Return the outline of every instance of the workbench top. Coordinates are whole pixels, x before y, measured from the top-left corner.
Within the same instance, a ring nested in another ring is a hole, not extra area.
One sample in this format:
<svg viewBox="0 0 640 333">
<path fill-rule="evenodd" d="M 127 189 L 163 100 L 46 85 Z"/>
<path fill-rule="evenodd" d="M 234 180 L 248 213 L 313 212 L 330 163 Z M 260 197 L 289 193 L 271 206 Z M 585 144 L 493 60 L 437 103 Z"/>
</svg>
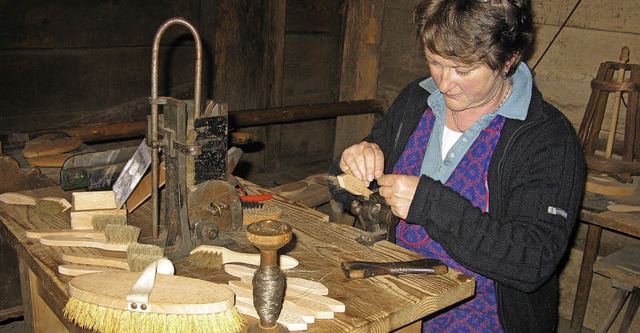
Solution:
<svg viewBox="0 0 640 333">
<path fill-rule="evenodd" d="M 271 202 L 283 210 L 281 220 L 292 226 L 294 235 L 292 241 L 279 252 L 296 258 L 300 263 L 296 268 L 285 271 L 287 276 L 303 278 L 321 282 L 329 288 L 329 297 L 344 302 L 347 312 L 335 314 L 335 319 L 318 319 L 308 326 L 307 332 L 386 332 L 395 330 L 412 323 L 439 310 L 455 304 L 471 297 L 475 290 L 475 281 L 467 275 L 451 270 L 446 275 L 436 276 L 420 275 L 386 276 L 363 279 L 347 279 L 340 268 L 340 262 L 348 260 L 388 261 L 414 260 L 422 257 L 385 240 L 370 247 L 356 243 L 355 238 L 363 232 L 353 227 L 330 222 L 325 214 L 274 195 Z M 69 248 L 47 246 L 25 236 L 25 230 L 55 228 L 70 229 L 69 213 L 58 216 L 40 217 L 32 206 L 16 206 L 0 203 L 0 237 L 4 237 L 17 251 L 22 267 L 26 265 L 31 272 L 20 276 L 26 278 L 27 274 L 37 279 L 39 288 L 35 288 L 40 296 L 68 330 L 75 331 L 74 326 L 64 320 L 61 311 L 68 298 L 67 283 L 72 278 L 58 273 L 57 266 L 64 263 L 60 257 L 64 252 L 100 254 L 104 255 L 106 251 L 73 247 Z M 174 261 L 177 275 L 199 278 L 219 283 L 239 279 L 226 274 L 223 270 L 215 272 L 199 270 L 187 260 Z M 232 249 L 258 253 L 258 249 L 250 245 L 243 230 L 225 234 L 234 241 Z M 36 197 L 59 196 L 70 200 L 71 194 L 58 187 L 51 187 L 22 192 Z M 144 204 L 129 216 L 130 224 L 138 225 L 150 220 L 149 205 Z M 242 182 L 252 194 L 264 193 L 268 191 L 246 181 Z M 143 227 L 141 242 L 146 238 Z"/>
</svg>

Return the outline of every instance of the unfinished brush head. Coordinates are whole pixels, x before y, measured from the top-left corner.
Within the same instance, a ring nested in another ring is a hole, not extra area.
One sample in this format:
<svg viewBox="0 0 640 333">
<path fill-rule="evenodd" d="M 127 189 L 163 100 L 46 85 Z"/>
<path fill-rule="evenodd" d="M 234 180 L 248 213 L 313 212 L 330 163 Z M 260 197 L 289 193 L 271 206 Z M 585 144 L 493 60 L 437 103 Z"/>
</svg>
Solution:
<svg viewBox="0 0 640 333">
<path fill-rule="evenodd" d="M 257 222 L 261 221 L 270 220 L 274 220 L 279 219 L 282 215 L 282 210 L 278 207 L 274 205 L 270 204 L 265 204 L 258 208 L 243 208 L 243 224 L 246 225 Z"/>
<path fill-rule="evenodd" d="M 127 260 L 128 266 L 130 271 L 135 272 L 141 272 L 150 264 L 163 256 L 164 249 L 158 246 L 153 245 L 149 244 L 131 243 L 127 249 Z"/>
<path fill-rule="evenodd" d="M 140 228 L 133 226 L 123 225 L 107 224 L 104 229 L 105 239 L 107 243 L 120 244 L 127 244 L 137 242 L 140 232 Z"/>
<path fill-rule="evenodd" d="M 140 274 L 123 271 L 80 275 L 69 282 L 70 298 L 63 311 L 66 318 L 83 328 L 106 333 L 135 332 L 210 332 L 233 333 L 241 331 L 246 322 L 244 318 L 234 306 L 234 294 L 227 286 L 202 280 L 178 276 L 157 274 L 148 302 L 142 311 L 142 306 L 132 310 L 127 301 L 127 297 Z"/>
<path fill-rule="evenodd" d="M 53 216 L 59 215 L 63 212 L 69 208 L 59 201 L 53 200 L 43 199 L 39 199 L 35 201 L 35 208 L 36 212 L 40 217 Z"/>
<path fill-rule="evenodd" d="M 221 253 L 208 251 L 198 251 L 191 253 L 188 257 L 188 261 L 193 265 L 198 268 L 202 269 L 215 270 L 221 269 L 223 265 L 223 258 Z"/>
<path fill-rule="evenodd" d="M 111 224 L 115 225 L 119 225 L 123 226 L 126 225 L 127 220 L 126 216 L 114 215 L 94 215 L 91 220 L 91 224 L 94 231 L 104 232 L 106 226 Z"/>
</svg>

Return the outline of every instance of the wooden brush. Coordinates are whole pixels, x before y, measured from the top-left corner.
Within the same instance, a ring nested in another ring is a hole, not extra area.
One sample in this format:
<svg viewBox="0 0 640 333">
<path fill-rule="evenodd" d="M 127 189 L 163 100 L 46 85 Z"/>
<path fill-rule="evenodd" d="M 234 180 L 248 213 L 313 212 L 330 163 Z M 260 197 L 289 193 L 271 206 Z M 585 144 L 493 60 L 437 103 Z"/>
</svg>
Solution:
<svg viewBox="0 0 640 333">
<path fill-rule="evenodd" d="M 148 266 L 142 273 L 119 271 L 80 275 L 69 281 L 69 291 L 70 297 L 63 311 L 64 315 L 67 319 L 85 329 L 106 333 L 135 332 L 209 332 L 232 333 L 240 332 L 245 324 L 245 320 L 234 305 L 234 293 L 226 286 L 202 280 L 179 276 L 160 274 L 160 262 L 167 260 L 163 258 Z"/>
<path fill-rule="evenodd" d="M 105 240 L 74 237 L 52 236 L 41 237 L 40 242 L 45 245 L 54 246 L 61 246 L 84 247 L 97 248 L 105 250 L 126 252 L 130 243 L 137 242 L 140 232 L 140 228 L 133 226 L 107 225 L 104 232 L 105 236 Z"/>
<path fill-rule="evenodd" d="M 220 269 L 224 263 L 225 264 L 233 262 L 250 264 L 255 265 L 259 265 L 260 261 L 260 254 L 254 254 L 235 252 L 224 247 L 207 245 L 200 245 L 191 251 L 188 260 L 196 266 L 196 267 L 210 269 Z M 296 267 L 299 263 L 297 259 L 285 255 L 279 256 L 281 269 L 290 269 Z"/>
<path fill-rule="evenodd" d="M 115 216 L 94 216 L 91 221 L 92 229 L 39 229 L 27 230 L 25 233 L 26 237 L 30 238 L 39 239 L 43 237 L 54 236 L 94 239 L 106 241 L 105 231 L 106 225 L 116 225 L 125 226 L 127 221 L 126 218 L 119 218 Z"/>
<path fill-rule="evenodd" d="M 78 255 L 63 253 L 61 258 L 67 262 L 72 263 L 72 265 L 60 265 L 58 268 L 59 273 L 66 275 L 74 276 L 94 272 L 104 271 L 106 266 L 110 270 L 115 269 L 128 270 L 134 272 L 141 272 L 150 264 L 163 256 L 164 249 L 158 246 L 150 244 L 130 243 L 126 252 L 127 258 L 115 258 L 102 256 Z"/>
<path fill-rule="evenodd" d="M 0 202 L 15 205 L 22 205 L 34 207 L 39 217 L 45 216 L 58 215 L 71 208 L 71 204 L 64 198 L 54 197 L 38 198 L 18 193 L 10 192 L 7 192 L 0 194 Z"/>
</svg>

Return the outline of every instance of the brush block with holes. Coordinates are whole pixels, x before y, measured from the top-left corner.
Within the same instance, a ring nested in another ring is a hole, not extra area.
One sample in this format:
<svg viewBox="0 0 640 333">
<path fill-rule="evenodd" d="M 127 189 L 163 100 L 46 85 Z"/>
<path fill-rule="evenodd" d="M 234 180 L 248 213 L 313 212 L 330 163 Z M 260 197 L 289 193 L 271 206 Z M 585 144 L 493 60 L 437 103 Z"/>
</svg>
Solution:
<svg viewBox="0 0 640 333">
<path fill-rule="evenodd" d="M 339 183 L 340 187 L 344 189 L 350 193 L 356 195 L 361 195 L 368 199 L 373 192 L 365 186 L 365 184 L 350 173 L 347 173 L 336 176 Z"/>
</svg>

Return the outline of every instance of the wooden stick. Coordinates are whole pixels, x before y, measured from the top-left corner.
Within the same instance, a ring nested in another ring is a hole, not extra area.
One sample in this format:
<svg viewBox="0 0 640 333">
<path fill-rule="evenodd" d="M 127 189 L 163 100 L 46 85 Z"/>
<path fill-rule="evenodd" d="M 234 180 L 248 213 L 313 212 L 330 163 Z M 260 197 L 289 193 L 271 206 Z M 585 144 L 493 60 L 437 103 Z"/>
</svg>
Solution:
<svg viewBox="0 0 640 333">
<path fill-rule="evenodd" d="M 614 139 L 615 139 L 615 135 L 619 113 L 621 97 L 622 92 L 618 89 L 615 93 L 614 99 L 613 114 L 611 122 L 610 127 L 605 154 L 606 159 L 610 159 L 611 158 Z M 629 48 L 626 46 L 624 46 L 621 51 L 620 58 L 619 58 L 621 63 L 626 64 L 629 60 Z M 618 82 L 624 82 L 625 72 L 625 68 L 620 68 L 618 71 Z"/>
</svg>

